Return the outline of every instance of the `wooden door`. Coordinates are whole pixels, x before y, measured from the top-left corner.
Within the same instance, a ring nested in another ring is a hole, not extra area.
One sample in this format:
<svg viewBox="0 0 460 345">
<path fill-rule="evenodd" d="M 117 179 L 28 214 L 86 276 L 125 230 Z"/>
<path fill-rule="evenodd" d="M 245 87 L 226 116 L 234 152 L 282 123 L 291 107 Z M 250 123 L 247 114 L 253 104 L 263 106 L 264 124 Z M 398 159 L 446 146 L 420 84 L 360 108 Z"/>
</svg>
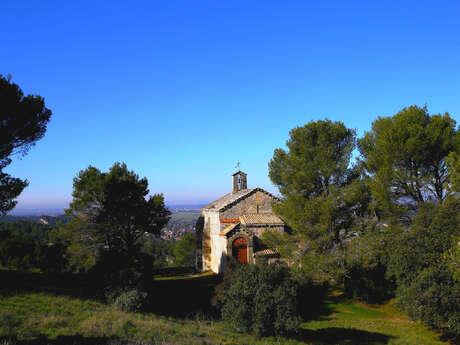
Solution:
<svg viewBox="0 0 460 345">
<path fill-rule="evenodd" d="M 233 257 L 237 259 L 240 262 L 246 264 L 248 263 L 247 241 L 247 240 L 241 237 L 236 239 L 233 243 Z"/>
</svg>

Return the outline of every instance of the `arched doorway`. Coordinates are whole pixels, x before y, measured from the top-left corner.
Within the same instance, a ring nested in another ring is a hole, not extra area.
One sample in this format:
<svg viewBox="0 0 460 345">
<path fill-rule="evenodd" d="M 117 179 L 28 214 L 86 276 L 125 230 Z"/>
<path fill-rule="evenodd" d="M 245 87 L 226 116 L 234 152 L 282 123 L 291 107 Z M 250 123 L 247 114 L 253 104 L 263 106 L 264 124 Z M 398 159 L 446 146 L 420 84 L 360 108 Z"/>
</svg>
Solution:
<svg viewBox="0 0 460 345">
<path fill-rule="evenodd" d="M 232 251 L 233 257 L 239 261 L 240 262 L 246 264 L 248 263 L 248 243 L 246 239 L 242 237 L 238 237 L 233 243 L 232 247 Z"/>
</svg>

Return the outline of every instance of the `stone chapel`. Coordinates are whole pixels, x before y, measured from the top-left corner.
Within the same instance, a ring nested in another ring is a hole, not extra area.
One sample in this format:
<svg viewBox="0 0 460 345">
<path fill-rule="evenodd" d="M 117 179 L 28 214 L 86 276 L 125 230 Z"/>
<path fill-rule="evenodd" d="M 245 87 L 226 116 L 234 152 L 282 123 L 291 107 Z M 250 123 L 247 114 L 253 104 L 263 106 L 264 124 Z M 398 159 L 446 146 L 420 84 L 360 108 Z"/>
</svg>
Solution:
<svg viewBox="0 0 460 345">
<path fill-rule="evenodd" d="M 242 263 L 253 263 L 259 258 L 269 261 L 277 260 L 278 253 L 264 245 L 260 238 L 264 231 L 275 231 L 282 232 L 288 229 L 285 223 L 272 212 L 271 204 L 279 199 L 261 188 L 247 188 L 247 176 L 243 171 L 238 171 L 232 175 L 232 191 L 219 199 L 204 207 L 201 211 L 202 216 L 198 220 L 196 227 L 197 240 L 196 267 L 199 271 L 211 270 L 217 273 L 221 273 L 229 257 L 233 257 Z"/>
</svg>

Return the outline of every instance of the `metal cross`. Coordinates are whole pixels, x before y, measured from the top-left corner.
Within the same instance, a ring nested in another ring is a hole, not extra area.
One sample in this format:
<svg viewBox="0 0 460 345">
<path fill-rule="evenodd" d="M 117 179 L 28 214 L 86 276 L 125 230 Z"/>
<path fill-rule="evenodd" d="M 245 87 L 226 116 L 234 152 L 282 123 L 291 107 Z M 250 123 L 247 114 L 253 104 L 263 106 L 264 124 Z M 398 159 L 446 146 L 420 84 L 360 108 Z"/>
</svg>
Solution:
<svg viewBox="0 0 460 345">
<path fill-rule="evenodd" d="M 235 167 L 238 171 L 240 168 L 240 162 L 238 161 Z"/>
</svg>

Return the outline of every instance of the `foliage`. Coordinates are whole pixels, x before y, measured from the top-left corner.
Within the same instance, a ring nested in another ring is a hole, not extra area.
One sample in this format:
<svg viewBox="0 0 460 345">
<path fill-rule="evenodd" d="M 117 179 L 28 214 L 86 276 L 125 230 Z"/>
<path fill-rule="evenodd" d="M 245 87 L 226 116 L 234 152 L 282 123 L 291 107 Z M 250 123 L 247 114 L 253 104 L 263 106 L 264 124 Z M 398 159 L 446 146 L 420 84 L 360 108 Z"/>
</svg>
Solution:
<svg viewBox="0 0 460 345">
<path fill-rule="evenodd" d="M 175 242 L 173 241 L 160 240 L 153 238 L 147 237 L 143 239 L 142 244 L 141 251 L 149 256 L 153 257 L 154 263 L 154 268 L 164 268 L 168 266 L 173 262 L 174 256 L 174 248 Z"/>
<path fill-rule="evenodd" d="M 194 233 L 186 234 L 174 244 L 174 249 L 175 263 L 181 266 L 192 267 L 195 265 L 195 257 L 196 241 L 196 237 Z"/>
<path fill-rule="evenodd" d="M 284 198 L 282 203 L 275 208 L 298 232 L 306 232 L 310 229 L 305 226 L 305 218 L 308 214 L 305 209 L 309 201 L 318 197 L 328 197 L 334 191 L 334 187 L 345 185 L 349 177 L 349 166 L 351 154 L 354 148 L 355 132 L 347 128 L 340 122 L 325 121 L 311 122 L 304 126 L 293 129 L 290 133 L 290 138 L 287 142 L 288 151 L 281 149 L 276 149 L 273 157 L 269 163 L 269 176 L 271 180 L 278 188 Z"/>
<path fill-rule="evenodd" d="M 458 144 L 456 146 L 456 152 L 451 152 L 446 160 L 450 177 L 449 186 L 449 190 L 455 193 L 460 193 L 460 132 L 457 132 L 457 140 Z"/>
<path fill-rule="evenodd" d="M 11 81 L 11 76 L 6 77 L 0 76 L 0 102 L 1 106 L 0 115 L 0 215 L 4 215 L 16 205 L 17 201 L 14 200 L 28 184 L 28 181 L 12 177 L 8 174 L 3 172 L 3 169 L 11 163 L 11 156 L 15 154 L 25 156 L 31 147 L 44 136 L 49 121 L 51 116 L 51 111 L 45 107 L 44 99 L 38 95 L 29 95 L 25 96 L 19 86 Z"/>
<path fill-rule="evenodd" d="M 7 236 L 11 233 L 19 236 L 25 235 L 29 236 L 35 240 L 40 241 L 48 241 L 52 240 L 54 235 L 53 230 L 49 225 L 41 224 L 36 222 L 28 221 L 17 221 L 15 222 L 7 222 L 9 223 L 0 222 L 0 240 L 3 236 Z"/>
<path fill-rule="evenodd" d="M 53 243 L 47 243 L 39 245 L 38 262 L 37 266 L 42 272 L 55 273 L 61 273 L 67 271 L 69 267 L 68 264 L 68 259 L 66 255 L 67 249 L 67 244 L 62 241 L 58 240 Z"/>
<path fill-rule="evenodd" d="M 344 276 L 344 287 L 345 295 L 350 298 L 355 298 L 366 303 L 375 303 L 382 302 L 387 299 L 394 296 L 395 290 L 395 283 L 393 278 L 387 276 L 387 272 L 388 254 L 391 248 L 393 242 L 392 233 L 389 232 L 387 227 L 375 221 L 368 221 L 366 225 L 365 231 L 361 232 L 346 243 L 346 272 Z"/>
<path fill-rule="evenodd" d="M 146 199 L 149 192 L 147 178 L 140 179 L 138 175 L 128 169 L 126 164 L 115 163 L 107 174 L 91 166 L 80 172 L 74 181 L 73 199 L 66 213 L 73 219 L 75 218 L 86 224 L 89 241 L 108 248 L 134 253 L 138 248 L 138 239 L 142 237 L 144 233 L 159 235 L 162 228 L 168 222 L 170 213 L 164 206 L 164 200 L 162 194 L 154 194 Z"/>
<path fill-rule="evenodd" d="M 56 236 L 68 244 L 65 256 L 68 260 L 69 270 L 75 273 L 87 272 L 95 265 L 98 255 L 101 246 L 95 241 L 94 236 L 89 230 L 91 227 L 87 221 L 82 217 L 73 217 L 69 222 L 59 225 Z"/>
<path fill-rule="evenodd" d="M 402 231 L 399 235 L 395 236 L 389 257 L 388 273 L 394 276 L 398 285 L 398 294 L 401 305 L 413 318 L 421 320 L 431 327 L 441 328 L 448 323 L 450 332 L 460 336 L 460 319 L 459 315 L 460 307 L 459 303 L 460 299 L 459 282 L 456 269 L 451 269 L 452 261 L 448 254 L 458 248 L 457 240 L 460 236 L 460 199 L 450 197 L 441 205 L 432 205 L 426 204 L 419 212 L 410 228 Z"/>
<path fill-rule="evenodd" d="M 13 269 L 24 270 L 29 270 L 38 266 L 38 249 L 37 242 L 30 236 L 11 233 L 2 233 L 3 240 L 0 243 L 0 259 L 3 266 Z"/>
<path fill-rule="evenodd" d="M 344 262 L 343 241 L 353 232 L 362 230 L 362 218 L 367 215 L 371 198 L 367 181 L 361 178 L 360 166 L 350 167 L 351 154 L 355 146 L 355 131 L 347 128 L 343 123 L 324 120 L 309 123 L 305 126 L 292 129 L 287 143 L 288 151 L 276 149 L 273 157 L 269 164 L 269 177 L 278 188 L 283 197 L 274 207 L 275 212 L 292 227 L 295 242 L 281 239 L 279 244 L 275 246 L 283 253 L 282 243 L 289 244 L 289 260 L 299 263 L 305 272 L 319 279 L 332 279 L 339 280 L 344 273 Z"/>
<path fill-rule="evenodd" d="M 460 282 L 453 277 L 453 273 L 444 266 L 430 266 L 419 273 L 410 284 L 401 289 L 400 298 L 400 305 L 406 310 L 410 317 L 416 320 L 420 320 L 432 328 L 442 328 L 448 326 L 448 333 L 458 336 L 460 335 Z"/>
<path fill-rule="evenodd" d="M 364 137 L 359 140 L 359 149 L 364 159 L 365 166 L 368 172 L 372 177 L 371 188 L 373 194 L 377 200 L 381 213 L 387 215 L 398 214 L 406 217 L 405 211 L 418 207 L 421 203 L 434 201 L 442 203 L 448 194 L 449 176 L 445 158 L 454 150 L 456 133 L 455 122 L 448 113 L 432 115 L 428 113 L 426 106 L 422 108 L 414 105 L 403 109 L 391 117 L 380 117 L 373 122 L 371 131 L 365 133 Z"/>
<path fill-rule="evenodd" d="M 118 291 L 111 297 L 112 303 L 116 308 L 122 311 L 129 312 L 136 312 L 140 311 L 145 304 L 145 300 L 148 293 L 140 291 L 136 289 L 131 289 L 129 290 L 124 290 Z"/>
<path fill-rule="evenodd" d="M 396 228 L 392 230 L 393 242 L 390 250 L 388 267 L 389 273 L 395 277 L 399 286 L 406 286 L 410 284 L 421 271 L 429 267 L 439 267 L 445 263 L 445 255 L 449 250 L 457 245 L 455 238 L 460 235 L 460 200 L 455 198 L 449 198 L 441 207 L 434 204 L 428 204 L 421 208 L 411 227 L 407 229 Z"/>
<path fill-rule="evenodd" d="M 222 309 L 223 305 L 226 300 L 227 296 L 227 292 L 230 288 L 237 273 L 239 269 L 241 269 L 242 264 L 237 260 L 230 257 L 227 261 L 224 268 L 224 272 L 222 276 L 222 280 L 215 288 L 215 293 L 212 299 L 212 304 L 218 309 Z"/>
<path fill-rule="evenodd" d="M 237 328 L 246 331 L 252 331 L 257 335 L 284 334 L 298 330 L 299 320 L 297 309 L 297 284 L 293 278 L 288 267 L 280 264 L 258 264 L 256 265 L 243 265 L 232 274 L 229 286 L 223 293 L 221 297 L 222 305 L 222 318 Z"/>
<path fill-rule="evenodd" d="M 112 250 L 101 250 L 95 265 L 88 271 L 91 283 L 96 290 L 104 292 L 106 298 L 108 292 L 111 296 L 113 291 L 132 289 L 148 290 L 152 287 L 154 271 L 153 270 L 153 258 L 143 253 L 138 253 L 135 255 L 129 255 L 125 252 L 119 252 Z"/>
<path fill-rule="evenodd" d="M 91 272 L 98 272 L 95 277 L 105 277 L 97 281 L 112 287 L 136 287 L 146 279 L 152 277 L 152 258 L 142 253 L 140 239 L 149 234 L 158 236 L 164 225 L 168 222 L 170 213 L 164 205 L 164 200 L 162 194 L 157 194 L 147 197 L 149 193 L 147 179 L 140 177 L 124 165 L 116 162 L 106 174 L 91 166 L 80 172 L 74 181 L 73 199 L 66 213 L 72 220 L 61 228 L 63 237 L 68 238 L 72 244 L 69 253 L 74 255 L 73 263 L 81 269 L 88 269 L 91 263 L 96 262 Z"/>
<path fill-rule="evenodd" d="M 460 205 L 459 197 L 460 135 L 455 122 L 448 113 L 430 116 L 426 107 L 411 106 L 403 109 L 392 117 L 379 118 L 373 122 L 371 130 L 357 141 L 361 156 L 353 166 L 350 161 L 356 134 L 339 122 L 317 121 L 292 130 L 286 145 L 288 150 L 276 149 L 269 165 L 270 178 L 282 195 L 282 200 L 274 205 L 275 212 L 292 227 L 292 234 L 265 233 L 262 240 L 268 245 L 277 249 L 297 274 L 297 278 L 343 283 L 346 295 L 368 303 L 380 302 L 396 294 L 410 315 L 434 327 L 440 328 L 449 325 L 450 332 L 457 334 L 459 316 L 450 309 L 447 304 L 435 299 L 441 295 L 456 299 L 459 273 Z M 453 303 L 454 309 L 459 307 Z"/>
<path fill-rule="evenodd" d="M 64 272 L 67 268 L 67 261 L 65 254 L 67 248 L 66 244 L 55 237 L 55 233 L 52 228 L 46 225 L 25 221 L 20 222 L 0 223 L 0 261 L 3 266 L 13 269 L 24 270 L 39 269 L 43 272 L 50 272 L 55 273 Z"/>
<path fill-rule="evenodd" d="M 363 302 L 372 304 L 381 302 L 393 296 L 394 288 L 394 282 L 386 277 L 386 266 L 380 262 L 370 266 L 365 266 L 358 263 L 349 266 L 344 281 L 345 292 L 348 297 L 357 299 Z"/>
</svg>

